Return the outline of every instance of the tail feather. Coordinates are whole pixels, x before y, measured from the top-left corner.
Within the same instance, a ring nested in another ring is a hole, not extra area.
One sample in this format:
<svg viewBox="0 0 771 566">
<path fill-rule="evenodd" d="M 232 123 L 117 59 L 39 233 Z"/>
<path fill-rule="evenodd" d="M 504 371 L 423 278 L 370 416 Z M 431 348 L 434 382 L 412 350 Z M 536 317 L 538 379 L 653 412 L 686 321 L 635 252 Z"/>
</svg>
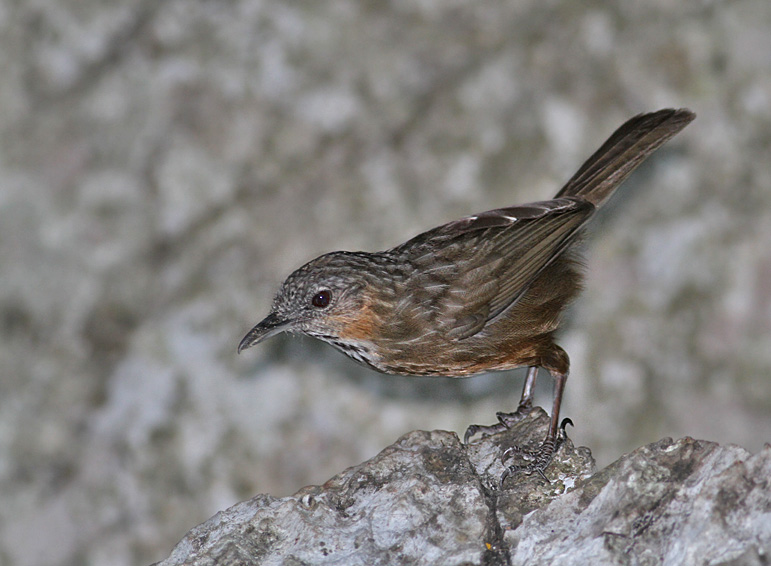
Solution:
<svg viewBox="0 0 771 566">
<path fill-rule="evenodd" d="M 618 186 L 651 154 L 680 131 L 696 117 L 689 109 L 665 109 L 650 113 L 637 115 L 626 122 L 613 133 L 610 137 L 580 168 L 558 193 L 555 197 L 579 196 L 599 207 L 610 197 Z"/>
</svg>

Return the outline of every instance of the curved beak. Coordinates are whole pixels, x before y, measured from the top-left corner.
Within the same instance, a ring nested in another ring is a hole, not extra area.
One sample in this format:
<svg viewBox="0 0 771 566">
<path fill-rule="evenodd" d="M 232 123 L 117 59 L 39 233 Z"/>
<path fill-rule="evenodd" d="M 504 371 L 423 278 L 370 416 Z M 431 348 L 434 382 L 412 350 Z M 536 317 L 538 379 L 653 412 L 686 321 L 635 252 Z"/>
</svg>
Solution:
<svg viewBox="0 0 771 566">
<path fill-rule="evenodd" d="M 275 313 L 271 313 L 264 319 L 249 331 L 239 344 L 238 349 L 238 353 L 272 336 L 287 330 L 291 323 L 289 320 L 281 320 Z"/>
</svg>

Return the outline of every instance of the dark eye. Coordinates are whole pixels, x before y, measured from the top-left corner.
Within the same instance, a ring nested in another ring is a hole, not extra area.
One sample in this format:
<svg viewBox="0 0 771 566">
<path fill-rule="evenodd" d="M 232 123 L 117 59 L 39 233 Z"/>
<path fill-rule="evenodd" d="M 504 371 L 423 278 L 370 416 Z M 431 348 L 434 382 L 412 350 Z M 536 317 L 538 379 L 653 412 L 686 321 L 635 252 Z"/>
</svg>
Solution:
<svg viewBox="0 0 771 566">
<path fill-rule="evenodd" d="M 324 308 L 328 306 L 331 299 L 331 295 L 330 291 L 326 290 L 321 290 L 314 295 L 311 302 L 314 307 L 320 308 Z"/>
</svg>

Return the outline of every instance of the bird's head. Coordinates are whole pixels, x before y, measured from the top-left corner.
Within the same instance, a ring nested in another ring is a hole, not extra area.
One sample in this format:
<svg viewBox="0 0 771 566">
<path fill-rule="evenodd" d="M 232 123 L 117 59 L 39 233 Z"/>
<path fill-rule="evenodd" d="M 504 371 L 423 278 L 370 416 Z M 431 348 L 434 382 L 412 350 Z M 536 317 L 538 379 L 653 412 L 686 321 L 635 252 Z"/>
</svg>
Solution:
<svg viewBox="0 0 771 566">
<path fill-rule="evenodd" d="M 239 352 L 281 332 L 303 333 L 330 342 L 345 340 L 346 335 L 360 334 L 368 324 L 368 291 L 370 287 L 371 271 L 366 264 L 367 254 L 344 252 L 332 252 L 315 259 L 296 270 L 283 283 L 273 302 L 270 314 L 247 333 L 238 346 Z"/>
</svg>

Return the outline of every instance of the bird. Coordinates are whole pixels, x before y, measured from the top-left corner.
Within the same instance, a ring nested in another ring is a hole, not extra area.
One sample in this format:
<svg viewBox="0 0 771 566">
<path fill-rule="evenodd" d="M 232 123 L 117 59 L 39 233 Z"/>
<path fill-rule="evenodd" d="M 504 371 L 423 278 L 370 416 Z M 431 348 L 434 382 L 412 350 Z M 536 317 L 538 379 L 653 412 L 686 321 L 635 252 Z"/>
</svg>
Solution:
<svg viewBox="0 0 771 566">
<path fill-rule="evenodd" d="M 563 312 L 582 290 L 583 270 L 580 244 L 585 226 L 624 181 L 650 155 L 696 118 L 689 109 L 667 109 L 636 115 L 625 122 L 583 164 L 552 199 L 491 210 L 452 221 L 422 233 L 396 246 L 381 252 L 337 251 L 322 255 L 290 273 L 275 296 L 269 314 L 246 334 L 238 346 L 238 353 L 282 332 L 305 334 L 329 343 L 351 359 L 385 374 L 466 377 L 486 372 L 528 368 L 517 411 L 497 413 L 498 422 L 492 425 L 470 425 L 463 438 L 466 445 L 477 433 L 483 438 L 506 430 L 532 410 L 534 389 L 539 368 L 547 371 L 553 379 L 553 401 L 547 436 L 537 449 L 528 451 L 512 446 L 515 452 L 528 452 L 530 463 L 525 466 L 510 466 L 506 472 L 523 469 L 543 475 L 560 441 L 560 410 L 570 364 L 568 354 L 555 341 Z"/>
</svg>

